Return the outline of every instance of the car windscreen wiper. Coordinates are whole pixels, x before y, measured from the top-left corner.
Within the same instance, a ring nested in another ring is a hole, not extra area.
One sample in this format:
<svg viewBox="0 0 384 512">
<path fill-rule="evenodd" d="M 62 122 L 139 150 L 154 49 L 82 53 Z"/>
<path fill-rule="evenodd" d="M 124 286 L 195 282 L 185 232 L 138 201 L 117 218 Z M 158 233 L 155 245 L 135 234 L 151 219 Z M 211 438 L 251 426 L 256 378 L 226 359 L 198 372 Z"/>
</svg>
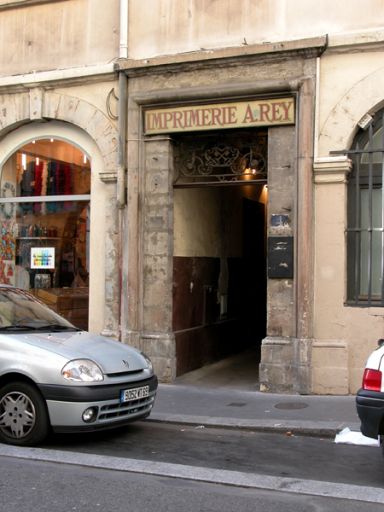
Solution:
<svg viewBox="0 0 384 512">
<path fill-rule="evenodd" d="M 11 331 L 30 330 L 35 331 L 37 328 L 33 326 L 29 325 L 21 324 L 13 324 L 15 325 L 1 326 L 0 327 L 0 332 Z"/>
<path fill-rule="evenodd" d="M 38 330 L 49 331 L 59 332 L 64 331 L 73 331 L 75 332 L 80 331 L 82 330 L 74 326 L 67 326 L 59 324 L 44 324 L 42 325 L 36 326 L 34 329 Z"/>
<path fill-rule="evenodd" d="M 0 326 L 0 333 L 3 332 L 34 331 L 41 331 L 48 332 L 52 331 L 57 332 L 70 331 L 77 332 L 82 330 L 78 328 L 73 326 L 65 326 L 58 324 L 48 324 L 38 325 L 32 326 L 34 325 L 20 324 L 13 324 L 15 325 Z"/>
</svg>

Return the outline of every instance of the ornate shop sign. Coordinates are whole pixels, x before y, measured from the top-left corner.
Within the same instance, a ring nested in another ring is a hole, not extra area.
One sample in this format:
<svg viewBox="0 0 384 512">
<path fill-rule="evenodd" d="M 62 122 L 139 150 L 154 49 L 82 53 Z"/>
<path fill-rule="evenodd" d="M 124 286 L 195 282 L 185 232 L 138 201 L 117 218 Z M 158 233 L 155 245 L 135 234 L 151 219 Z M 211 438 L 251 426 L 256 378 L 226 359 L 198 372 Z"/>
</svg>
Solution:
<svg viewBox="0 0 384 512">
<path fill-rule="evenodd" d="M 261 126 L 295 124 L 295 109 L 293 96 L 284 98 L 262 99 L 232 103 L 221 103 L 152 109 L 145 110 L 144 129 L 145 134 L 150 135 L 165 133 L 199 131 L 235 128 L 247 128 Z"/>
</svg>

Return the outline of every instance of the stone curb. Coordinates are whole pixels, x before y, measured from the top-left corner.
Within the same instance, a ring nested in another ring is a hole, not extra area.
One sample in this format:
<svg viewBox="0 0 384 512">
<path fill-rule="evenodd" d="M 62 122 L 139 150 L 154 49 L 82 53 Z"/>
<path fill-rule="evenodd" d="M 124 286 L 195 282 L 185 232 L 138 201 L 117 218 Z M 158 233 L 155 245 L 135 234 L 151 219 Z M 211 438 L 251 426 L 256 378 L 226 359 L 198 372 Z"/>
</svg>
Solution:
<svg viewBox="0 0 384 512">
<path fill-rule="evenodd" d="M 145 421 L 175 424 L 189 425 L 197 427 L 237 429 L 275 433 L 281 433 L 295 435 L 303 435 L 325 437 L 333 437 L 344 428 L 348 427 L 352 430 L 359 431 L 359 424 L 356 423 L 348 424 L 344 422 L 322 421 L 312 421 L 304 420 L 300 421 L 292 420 L 280 420 L 276 419 L 260 420 L 233 418 L 226 418 L 203 416 L 198 416 L 158 413 L 152 413 Z"/>
<path fill-rule="evenodd" d="M 372 487 L 334 482 L 309 480 L 287 477 L 248 473 L 243 472 L 211 468 L 133 459 L 101 455 L 77 453 L 57 450 L 51 450 L 36 448 L 24 448 L 0 444 L 0 456 L 41 461 L 62 464 L 68 464 L 86 467 L 165 477 L 253 489 L 258 489 L 332 498 L 375 503 L 384 503 L 384 490 L 380 487 Z"/>
</svg>

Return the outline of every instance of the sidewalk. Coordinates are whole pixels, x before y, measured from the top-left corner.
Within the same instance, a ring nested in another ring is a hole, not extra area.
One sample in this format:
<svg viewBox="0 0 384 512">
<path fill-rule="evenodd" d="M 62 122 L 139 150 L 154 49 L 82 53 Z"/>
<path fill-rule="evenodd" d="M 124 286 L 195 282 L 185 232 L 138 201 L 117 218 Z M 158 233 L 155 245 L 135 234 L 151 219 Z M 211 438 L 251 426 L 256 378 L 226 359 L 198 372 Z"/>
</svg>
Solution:
<svg viewBox="0 0 384 512">
<path fill-rule="evenodd" d="M 187 424 L 204 427 L 214 427 L 237 428 L 264 431 L 270 431 L 306 435 L 312 435 L 332 437 L 346 426 L 359 432 L 359 421 L 356 411 L 355 396 L 279 395 L 226 387 L 215 387 L 185 384 L 160 384 L 154 408 L 149 418 L 150 421 L 156 421 Z"/>
</svg>

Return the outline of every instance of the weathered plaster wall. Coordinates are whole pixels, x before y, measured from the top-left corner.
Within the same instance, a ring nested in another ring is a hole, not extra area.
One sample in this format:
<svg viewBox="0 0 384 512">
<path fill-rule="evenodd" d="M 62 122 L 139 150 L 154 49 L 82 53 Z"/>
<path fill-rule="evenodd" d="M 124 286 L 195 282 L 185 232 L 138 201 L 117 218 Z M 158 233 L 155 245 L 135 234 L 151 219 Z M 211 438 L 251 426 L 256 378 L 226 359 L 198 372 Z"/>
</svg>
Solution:
<svg viewBox="0 0 384 512">
<path fill-rule="evenodd" d="M 329 152 L 350 148 L 360 120 L 366 112 L 374 112 L 383 104 L 384 70 L 382 66 L 384 54 L 376 48 L 358 47 L 356 51 L 350 52 L 343 46 L 334 46 L 321 57 L 318 121 L 318 152 L 315 159 L 315 242 L 316 250 L 315 273 L 315 299 L 313 361 L 313 392 L 318 393 L 354 393 L 360 387 L 364 367 L 368 355 L 376 345 L 376 341 L 384 333 L 384 311 L 380 308 L 358 308 L 345 306 L 346 292 L 346 252 L 344 231 L 346 226 L 346 186 L 350 165 L 346 157 L 331 157 Z"/>
<path fill-rule="evenodd" d="M 174 256 L 199 257 L 219 257 L 221 227 L 220 216 L 221 205 L 220 196 L 217 189 L 209 188 L 211 189 L 175 189 L 174 194 Z"/>
<path fill-rule="evenodd" d="M 174 189 L 174 256 L 199 257 L 220 257 L 222 244 L 225 245 L 227 257 L 241 256 L 241 230 L 239 229 L 242 211 L 241 194 L 226 194 L 225 188 L 210 188 L 188 189 Z"/>
<path fill-rule="evenodd" d="M 369 46 L 364 50 L 347 53 L 340 48 L 339 52 L 336 47 L 322 56 L 320 70 L 318 126 L 318 151 L 316 157 L 329 157 L 329 151 L 342 150 L 350 147 L 357 128 L 357 124 L 364 114 L 372 110 L 375 111 L 384 102 L 382 93 L 384 82 L 384 72 L 382 64 L 384 57 L 384 52 L 376 49 L 369 51 Z"/>
<path fill-rule="evenodd" d="M 118 56 L 119 38 L 119 0 L 68 0 L 0 10 L 0 76 L 19 74 L 29 72 L 103 63 L 109 62 Z"/>
<path fill-rule="evenodd" d="M 384 4 L 383 0 L 366 0 L 362 10 L 360 0 L 346 0 L 342 1 L 324 0 L 320 2 L 315 0 L 238 0 L 170 0 L 164 1 L 146 0 L 145 16 L 142 16 L 143 0 L 130 0 L 130 22 L 129 39 L 130 57 L 135 59 L 207 49 L 230 46 L 237 46 L 309 37 L 323 34 L 366 29 L 374 29 L 381 26 L 383 21 L 379 14 L 383 12 Z"/>
</svg>

